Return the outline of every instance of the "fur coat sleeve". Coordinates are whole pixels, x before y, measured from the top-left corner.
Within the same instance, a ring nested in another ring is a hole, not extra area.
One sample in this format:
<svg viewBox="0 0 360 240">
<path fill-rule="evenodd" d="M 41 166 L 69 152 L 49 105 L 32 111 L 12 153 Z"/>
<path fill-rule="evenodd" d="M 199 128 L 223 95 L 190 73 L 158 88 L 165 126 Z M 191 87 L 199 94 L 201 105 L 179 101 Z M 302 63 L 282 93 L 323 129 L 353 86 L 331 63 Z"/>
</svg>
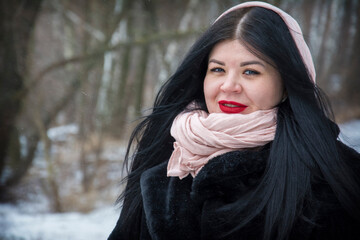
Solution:
<svg viewBox="0 0 360 240">
<path fill-rule="evenodd" d="M 237 151 L 224 154 L 209 161 L 194 179 L 190 176 L 181 180 L 176 177 L 166 177 L 167 162 L 163 163 L 142 173 L 140 185 L 143 203 L 142 216 L 143 220 L 140 229 L 140 239 L 169 239 L 174 240 L 179 239 L 183 240 L 188 239 L 217 239 L 231 227 L 224 224 L 220 226 L 218 222 L 227 216 L 221 214 L 221 208 L 228 207 L 237 200 L 248 193 L 257 186 L 264 172 L 270 149 L 269 145 L 260 151 Z M 339 204 L 331 190 L 326 186 L 321 186 L 318 190 L 319 202 L 317 212 L 318 213 L 315 224 L 307 224 L 303 221 L 296 225 L 290 239 L 360 239 L 360 223 L 351 218 Z M 262 239 L 261 233 L 264 222 L 260 215 L 248 226 L 223 239 Z M 355 168 L 360 169 L 360 154 L 344 145 L 339 143 L 343 159 L 348 159 Z M 121 225 L 117 225 L 114 231 L 121 231 Z M 109 236 L 111 240 L 122 239 Z"/>
</svg>

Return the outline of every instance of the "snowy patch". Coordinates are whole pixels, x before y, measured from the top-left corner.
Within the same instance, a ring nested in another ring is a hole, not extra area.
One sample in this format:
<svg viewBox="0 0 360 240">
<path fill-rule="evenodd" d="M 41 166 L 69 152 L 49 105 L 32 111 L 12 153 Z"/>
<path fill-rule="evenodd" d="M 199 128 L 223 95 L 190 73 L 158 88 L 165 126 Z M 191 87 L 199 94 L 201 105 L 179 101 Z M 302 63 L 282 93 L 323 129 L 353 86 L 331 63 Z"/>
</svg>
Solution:
<svg viewBox="0 0 360 240">
<path fill-rule="evenodd" d="M 109 235 L 114 227 L 120 212 L 114 207 L 107 207 L 95 210 L 92 212 L 87 214 L 75 213 L 55 213 L 32 214 L 24 213 L 14 205 L 4 204 L 0 206 L 0 239 L 9 239 L 44 240 L 51 240 L 55 239 L 70 240 L 95 240 L 106 239 Z"/>
<path fill-rule="evenodd" d="M 69 135 L 74 135 L 78 134 L 78 128 L 77 124 L 70 124 L 68 125 L 60 126 L 52 128 L 50 128 L 47 132 L 48 137 L 53 141 L 62 142 L 67 141 Z"/>
<path fill-rule="evenodd" d="M 346 123 L 340 125 L 341 132 L 339 137 L 342 142 L 353 148 L 359 152 L 360 152 L 360 120 L 353 120 Z"/>
</svg>

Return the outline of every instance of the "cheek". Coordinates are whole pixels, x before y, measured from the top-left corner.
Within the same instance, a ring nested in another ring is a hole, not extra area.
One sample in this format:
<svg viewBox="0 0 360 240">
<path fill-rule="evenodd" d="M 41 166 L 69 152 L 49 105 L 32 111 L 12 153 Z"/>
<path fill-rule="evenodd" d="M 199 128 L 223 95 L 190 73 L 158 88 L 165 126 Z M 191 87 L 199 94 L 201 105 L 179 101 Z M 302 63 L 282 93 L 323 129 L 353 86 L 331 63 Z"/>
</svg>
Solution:
<svg viewBox="0 0 360 240">
<path fill-rule="evenodd" d="M 203 86 L 204 92 L 205 100 L 207 108 L 209 112 L 213 112 L 215 111 L 216 103 L 215 105 L 218 88 L 216 82 L 212 81 L 208 78 L 205 78 L 204 83 L 204 88 Z"/>
<path fill-rule="evenodd" d="M 212 98 L 216 95 L 216 87 L 213 81 L 212 82 L 210 78 L 205 77 L 204 84 L 204 92 L 205 98 L 206 100 Z"/>
<path fill-rule="evenodd" d="M 262 109 L 269 109 L 274 107 L 278 104 L 279 104 L 283 96 L 283 92 L 284 92 L 282 84 L 278 82 L 266 82 L 269 84 L 263 84 L 260 86 L 254 87 L 251 92 L 251 99 L 255 105 Z"/>
</svg>

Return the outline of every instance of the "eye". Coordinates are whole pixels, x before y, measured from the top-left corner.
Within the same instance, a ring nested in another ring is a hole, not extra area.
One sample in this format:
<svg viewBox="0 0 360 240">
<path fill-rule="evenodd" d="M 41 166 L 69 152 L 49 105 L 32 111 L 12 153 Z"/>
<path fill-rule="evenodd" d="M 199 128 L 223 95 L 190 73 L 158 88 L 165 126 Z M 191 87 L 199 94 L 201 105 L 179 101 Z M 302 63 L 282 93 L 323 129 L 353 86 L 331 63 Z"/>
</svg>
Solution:
<svg viewBox="0 0 360 240">
<path fill-rule="evenodd" d="M 246 75 L 256 75 L 261 74 L 257 71 L 253 70 L 245 70 L 244 73 Z"/>
<path fill-rule="evenodd" d="M 226 71 L 222 68 L 216 67 L 212 68 L 209 70 L 212 72 L 224 72 Z"/>
</svg>

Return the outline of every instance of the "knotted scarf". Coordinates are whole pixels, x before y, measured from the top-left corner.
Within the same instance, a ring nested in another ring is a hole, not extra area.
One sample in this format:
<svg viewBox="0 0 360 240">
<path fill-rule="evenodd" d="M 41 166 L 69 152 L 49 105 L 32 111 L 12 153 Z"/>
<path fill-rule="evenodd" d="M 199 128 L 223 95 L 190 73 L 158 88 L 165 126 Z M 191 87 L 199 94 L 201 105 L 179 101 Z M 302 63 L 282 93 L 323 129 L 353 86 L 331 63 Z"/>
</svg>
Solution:
<svg viewBox="0 0 360 240">
<path fill-rule="evenodd" d="M 189 108 L 195 108 L 193 103 L 183 112 L 178 115 L 174 120 L 171 129 L 171 134 L 175 139 L 173 152 L 169 160 L 167 170 L 167 176 L 176 176 L 181 179 L 190 174 L 194 177 L 209 160 L 217 156 L 231 151 L 257 147 L 262 146 L 274 139 L 276 127 L 276 118 L 277 108 L 266 110 L 261 110 L 253 112 L 249 114 L 236 114 L 214 113 L 209 114 L 201 110 L 195 110 L 189 111 Z"/>
</svg>

